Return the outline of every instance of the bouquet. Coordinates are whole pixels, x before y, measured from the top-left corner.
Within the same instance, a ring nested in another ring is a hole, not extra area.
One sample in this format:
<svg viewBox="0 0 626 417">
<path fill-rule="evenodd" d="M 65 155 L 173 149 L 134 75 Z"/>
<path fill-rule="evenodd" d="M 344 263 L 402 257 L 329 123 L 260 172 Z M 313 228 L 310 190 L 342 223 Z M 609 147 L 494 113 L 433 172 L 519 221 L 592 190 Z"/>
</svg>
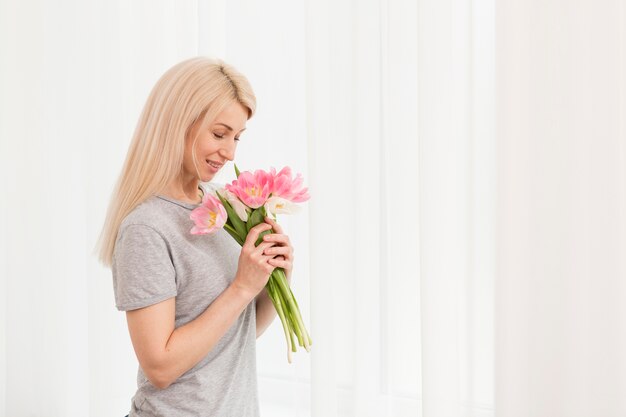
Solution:
<svg viewBox="0 0 626 417">
<path fill-rule="evenodd" d="M 289 214 L 297 212 L 300 208 L 296 204 L 310 199 L 306 188 L 302 188 L 303 179 L 300 174 L 293 178 L 289 166 L 277 173 L 273 167 L 269 172 L 261 170 L 240 172 L 235 164 L 236 179 L 214 194 L 206 193 L 201 205 L 192 211 L 190 217 L 196 225 L 191 229 L 191 234 L 207 234 L 223 228 L 242 246 L 250 229 L 259 224 L 270 214 L 276 219 L 276 214 Z M 273 270 L 265 288 L 281 321 L 287 344 L 288 362 L 292 362 L 291 352 L 297 352 L 295 340 L 297 338 L 299 345 L 310 351 L 311 339 L 304 325 L 297 302 L 290 288 L 283 268 L 278 267 Z M 274 231 L 266 230 L 260 234 L 255 246 L 262 242 L 263 236 Z"/>
</svg>

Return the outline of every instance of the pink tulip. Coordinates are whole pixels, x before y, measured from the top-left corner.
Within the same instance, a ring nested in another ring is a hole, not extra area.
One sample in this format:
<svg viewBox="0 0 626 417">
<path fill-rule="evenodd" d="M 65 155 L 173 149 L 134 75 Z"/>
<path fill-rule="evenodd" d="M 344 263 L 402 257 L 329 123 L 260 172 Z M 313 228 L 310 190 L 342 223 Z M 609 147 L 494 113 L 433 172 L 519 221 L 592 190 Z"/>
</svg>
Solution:
<svg viewBox="0 0 626 417">
<path fill-rule="evenodd" d="M 280 172 L 276 173 L 275 167 L 270 169 L 270 174 L 272 178 L 272 187 L 271 192 L 273 197 L 281 197 L 294 203 L 298 203 L 303 202 L 309 199 L 308 188 L 302 188 L 303 179 L 300 173 L 297 174 L 295 179 L 292 179 L 291 167 L 284 167 Z"/>
<path fill-rule="evenodd" d="M 225 188 L 237 197 L 250 208 L 255 209 L 264 205 L 271 191 L 272 183 L 272 176 L 264 170 L 256 170 L 253 175 L 250 171 L 244 171 L 239 174 L 238 178 L 231 183 L 226 185 Z"/>
<path fill-rule="evenodd" d="M 195 225 L 191 230 L 191 234 L 207 234 L 212 233 L 223 227 L 227 219 L 227 214 L 225 209 L 220 200 L 214 195 L 207 193 L 203 198 L 202 204 L 193 210 L 190 215 L 190 219 L 194 221 Z"/>
</svg>

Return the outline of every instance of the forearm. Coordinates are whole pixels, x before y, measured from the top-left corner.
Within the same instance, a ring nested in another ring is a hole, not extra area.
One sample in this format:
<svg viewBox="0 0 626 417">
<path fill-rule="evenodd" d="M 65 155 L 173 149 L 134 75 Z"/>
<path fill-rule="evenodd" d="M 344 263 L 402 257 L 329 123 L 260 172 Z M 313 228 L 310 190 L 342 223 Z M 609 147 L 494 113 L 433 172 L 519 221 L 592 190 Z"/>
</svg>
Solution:
<svg viewBox="0 0 626 417">
<path fill-rule="evenodd" d="M 256 338 L 260 337 L 273 321 L 277 314 L 271 299 L 268 294 L 266 289 L 264 289 L 256 296 Z M 291 277 L 287 277 L 288 284 L 291 285 Z"/>
<path fill-rule="evenodd" d="M 256 338 L 260 337 L 271 323 L 277 314 L 272 302 L 268 294 L 266 289 L 263 289 L 256 298 Z"/>
<path fill-rule="evenodd" d="M 250 302 L 254 298 L 232 284 L 221 295 L 216 298 L 202 314 L 192 321 L 174 330 L 166 344 L 163 359 L 161 363 L 161 368 L 166 387 L 188 370 L 194 366 L 211 351 L 221 338 L 233 324 Z"/>
</svg>

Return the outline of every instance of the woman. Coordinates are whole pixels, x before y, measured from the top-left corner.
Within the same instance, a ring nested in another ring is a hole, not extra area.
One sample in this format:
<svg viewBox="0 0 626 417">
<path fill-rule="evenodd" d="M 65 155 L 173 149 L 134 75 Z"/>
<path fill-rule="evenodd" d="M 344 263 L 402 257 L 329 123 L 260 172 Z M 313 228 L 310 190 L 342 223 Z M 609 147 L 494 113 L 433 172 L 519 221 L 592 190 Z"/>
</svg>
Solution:
<svg viewBox="0 0 626 417">
<path fill-rule="evenodd" d="M 161 77 L 151 92 L 138 123 L 122 172 L 111 200 L 99 246 L 101 262 L 111 267 L 117 310 L 125 311 L 131 340 L 139 363 L 136 392 L 131 402 L 130 416 L 259 416 L 254 343 L 276 316 L 274 308 L 264 289 L 273 268 L 283 267 L 290 283 L 293 253 L 289 239 L 271 218 L 252 228 L 242 248 L 222 229 L 212 235 L 191 235 L 190 212 L 201 203 L 203 194 L 217 188 L 210 181 L 223 165 L 234 158 L 237 144 L 248 120 L 255 112 L 256 100 L 247 78 L 222 61 L 199 57 L 178 63 Z M 274 230 L 255 248 L 254 243 L 261 232 L 270 228 Z"/>
</svg>

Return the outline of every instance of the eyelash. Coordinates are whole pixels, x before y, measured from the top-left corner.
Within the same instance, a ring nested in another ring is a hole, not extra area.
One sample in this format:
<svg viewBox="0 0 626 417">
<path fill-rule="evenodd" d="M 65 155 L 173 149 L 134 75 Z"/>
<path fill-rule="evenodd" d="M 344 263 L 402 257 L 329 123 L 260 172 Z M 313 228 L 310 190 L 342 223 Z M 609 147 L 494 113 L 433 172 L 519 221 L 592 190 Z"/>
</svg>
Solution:
<svg viewBox="0 0 626 417">
<path fill-rule="evenodd" d="M 215 137 L 219 139 L 223 139 L 224 138 L 223 134 L 222 136 L 220 136 L 216 134 L 214 134 Z M 236 137 L 233 139 L 236 141 L 240 141 L 240 139 Z"/>
</svg>

